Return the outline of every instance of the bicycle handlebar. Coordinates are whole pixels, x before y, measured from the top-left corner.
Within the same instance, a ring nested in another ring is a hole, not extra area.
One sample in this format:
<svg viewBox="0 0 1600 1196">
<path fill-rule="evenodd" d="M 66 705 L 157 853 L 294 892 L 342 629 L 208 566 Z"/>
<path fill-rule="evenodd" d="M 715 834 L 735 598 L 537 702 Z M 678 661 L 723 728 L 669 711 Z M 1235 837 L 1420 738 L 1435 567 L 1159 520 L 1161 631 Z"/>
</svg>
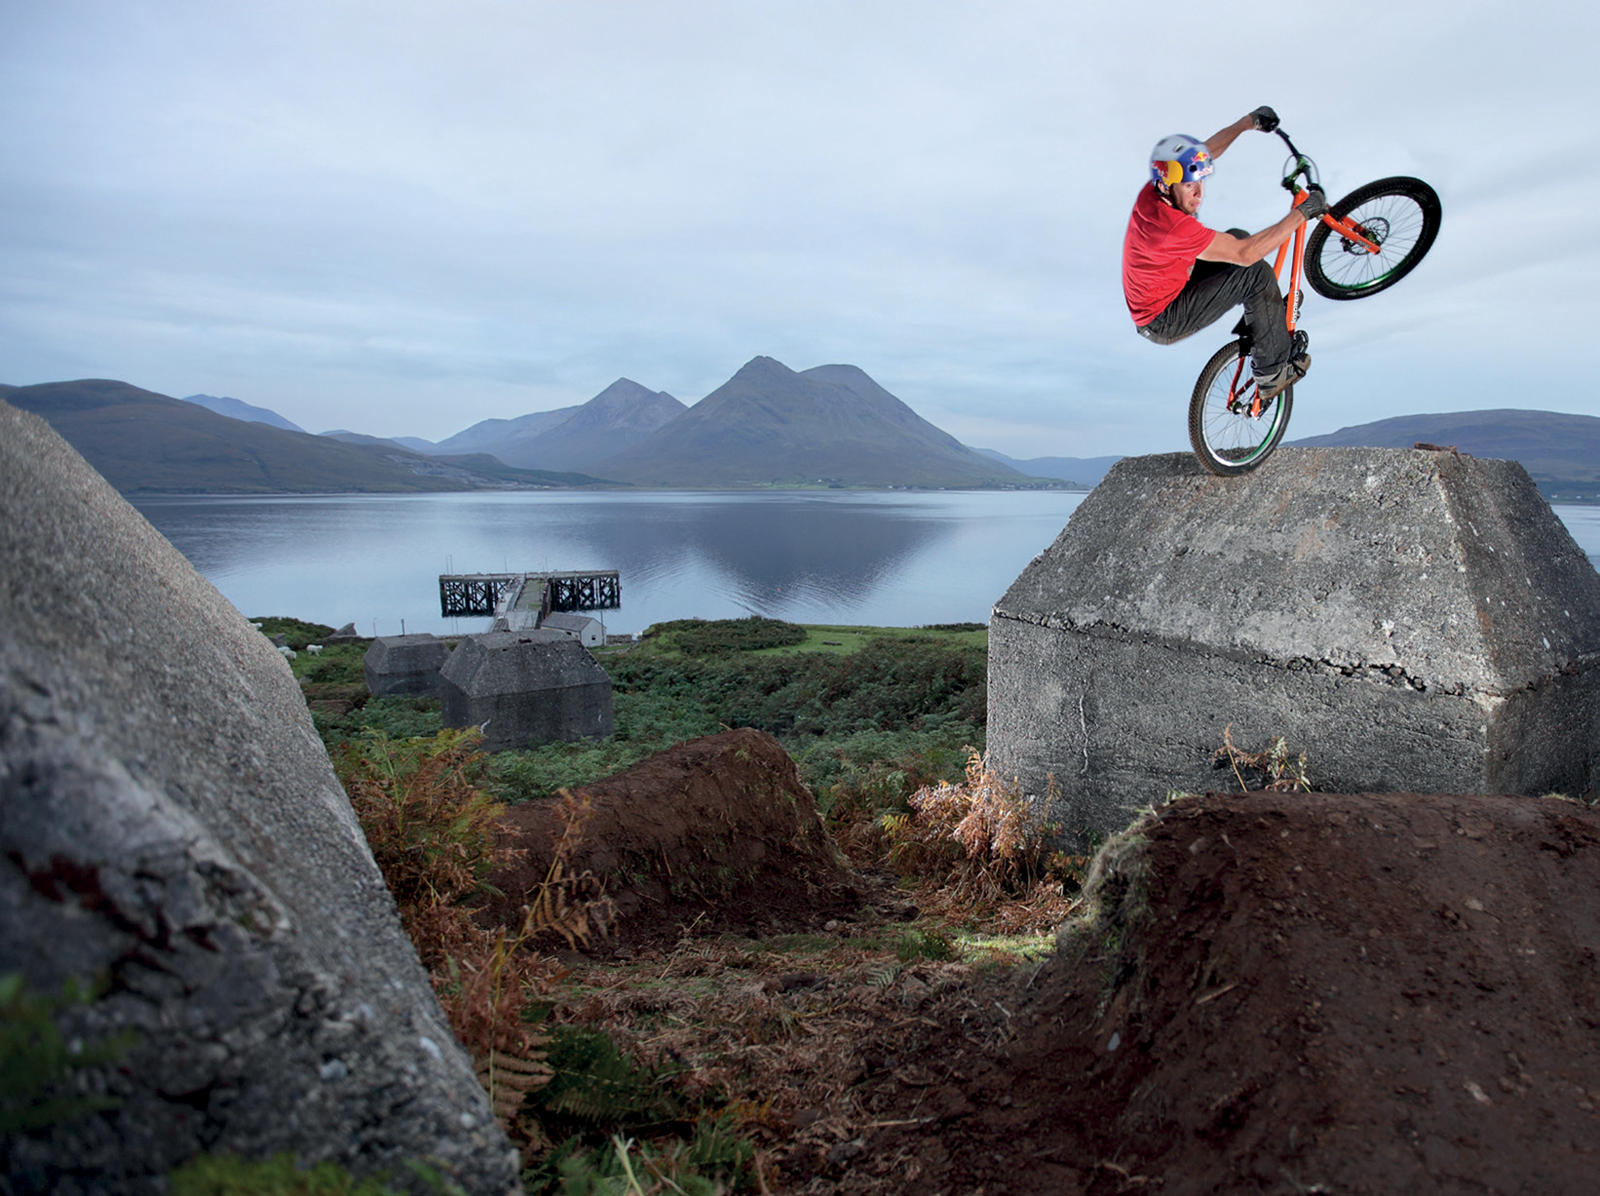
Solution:
<svg viewBox="0 0 1600 1196">
<path fill-rule="evenodd" d="M 1304 176 L 1308 184 L 1315 185 L 1317 181 L 1317 172 L 1315 164 L 1309 157 L 1301 153 L 1284 130 L 1280 127 L 1274 130 L 1287 147 L 1292 157 L 1293 166 L 1281 181 L 1284 189 L 1294 192 L 1298 190 L 1296 180 Z"/>
</svg>

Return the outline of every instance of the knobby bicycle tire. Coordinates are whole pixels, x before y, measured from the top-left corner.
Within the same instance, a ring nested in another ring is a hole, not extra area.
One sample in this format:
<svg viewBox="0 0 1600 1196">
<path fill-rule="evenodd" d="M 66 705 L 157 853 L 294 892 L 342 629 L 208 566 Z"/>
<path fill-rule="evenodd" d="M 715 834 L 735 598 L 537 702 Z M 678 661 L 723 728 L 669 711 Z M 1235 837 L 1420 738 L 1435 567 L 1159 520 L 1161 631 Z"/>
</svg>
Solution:
<svg viewBox="0 0 1600 1196">
<path fill-rule="evenodd" d="M 1305 254 L 1305 276 L 1315 292 L 1334 301 L 1367 297 L 1389 288 L 1415 268 L 1432 246 L 1441 224 L 1442 208 L 1435 190 L 1421 179 L 1399 176 L 1378 180 L 1356 189 L 1330 208 L 1332 216 L 1347 219 L 1380 245 L 1377 255 L 1343 237 L 1319 220 L 1308 236 Z"/>
<path fill-rule="evenodd" d="M 1259 416 L 1250 416 L 1248 409 L 1254 390 L 1245 343 L 1237 339 L 1220 349 L 1204 367 L 1195 386 L 1189 409 L 1189 434 L 1195 455 L 1207 470 L 1220 476 L 1235 476 L 1253 470 L 1266 460 L 1283 438 L 1292 412 L 1293 386 L 1287 387 L 1268 403 Z M 1237 375 L 1241 390 L 1230 405 L 1229 392 Z"/>
</svg>

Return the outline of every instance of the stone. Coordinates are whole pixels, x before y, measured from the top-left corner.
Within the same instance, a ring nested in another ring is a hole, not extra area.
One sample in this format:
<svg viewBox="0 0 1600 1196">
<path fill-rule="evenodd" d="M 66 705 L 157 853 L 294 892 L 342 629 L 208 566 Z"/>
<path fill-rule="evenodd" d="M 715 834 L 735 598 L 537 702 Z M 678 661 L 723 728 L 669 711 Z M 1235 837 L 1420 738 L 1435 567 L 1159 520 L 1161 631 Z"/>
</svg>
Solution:
<svg viewBox="0 0 1600 1196">
<path fill-rule="evenodd" d="M 440 702 L 444 725 L 452 727 L 482 726 L 484 733 L 483 750 L 490 752 L 525 748 L 549 742 L 608 737 L 614 731 L 611 680 L 583 645 L 562 631 L 536 630 L 517 632 L 492 632 L 463 639 L 440 672 Z"/>
<path fill-rule="evenodd" d="M 353 622 L 348 622 L 326 638 L 326 642 L 333 643 L 351 642 L 362 638 L 357 631 Z"/>
<path fill-rule="evenodd" d="M 995 606 L 989 628 L 989 765 L 1049 805 L 1049 818 L 1077 841 L 1125 827 L 1133 812 L 1176 791 L 1238 788 L 1234 775 L 1213 758 L 1229 728 L 1236 747 L 1261 752 L 1282 736 L 1292 755 L 1307 752 L 1309 778 L 1322 790 L 1351 793 L 1397 791 L 1566 795 L 1595 800 L 1600 750 L 1600 577 L 1518 463 L 1419 450 L 1281 449 L 1261 470 L 1236 478 L 1213 478 L 1188 453 L 1123 459 L 1086 498 L 1053 545 L 1027 566 Z"/>
<path fill-rule="evenodd" d="M 515 1159 L 437 1002 L 283 657 L 41 419 L 0 405 L 0 751 L 0 973 L 22 972 L 33 993 L 58 993 L 69 978 L 105 985 L 95 1000 L 57 1015 L 64 1037 L 92 1042 L 129 1029 L 135 1038 L 119 1062 L 89 1069 L 80 1079 L 121 1103 L 0 1140 L 0 1169 L 7 1192 L 165 1193 L 166 1173 L 202 1150 L 259 1158 L 286 1151 L 303 1161 L 336 1160 L 362 1176 L 382 1170 L 415 1187 L 407 1161 L 431 1159 L 469 1192 L 500 1195 L 515 1186 Z"/>
<path fill-rule="evenodd" d="M 449 643 L 428 633 L 376 638 L 363 656 L 363 675 L 369 692 L 378 697 L 401 695 L 438 697 L 439 692 L 439 671 L 453 650 Z"/>
</svg>

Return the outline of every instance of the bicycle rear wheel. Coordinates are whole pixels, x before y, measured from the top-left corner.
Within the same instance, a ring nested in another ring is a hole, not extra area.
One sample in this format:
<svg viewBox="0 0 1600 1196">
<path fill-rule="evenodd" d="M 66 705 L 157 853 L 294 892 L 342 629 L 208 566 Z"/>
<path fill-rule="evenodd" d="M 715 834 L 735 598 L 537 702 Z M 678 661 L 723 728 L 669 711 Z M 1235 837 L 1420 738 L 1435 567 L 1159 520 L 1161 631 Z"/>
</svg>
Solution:
<svg viewBox="0 0 1600 1196">
<path fill-rule="evenodd" d="M 1414 269 L 1435 242 L 1443 212 L 1435 190 L 1420 179 L 1400 176 L 1375 181 L 1355 190 L 1330 208 L 1332 216 L 1347 219 L 1380 247 L 1377 253 L 1340 235 L 1320 220 L 1310 232 L 1306 244 L 1305 275 L 1315 292 L 1334 301 L 1366 297 L 1388 288 Z"/>
<path fill-rule="evenodd" d="M 1245 343 L 1241 339 L 1227 344 L 1210 359 L 1196 383 L 1189 408 L 1189 433 L 1194 453 L 1207 470 L 1221 476 L 1234 476 L 1254 470 L 1274 451 L 1286 431 L 1292 409 L 1293 387 L 1287 387 L 1252 415 L 1256 391 Z"/>
</svg>

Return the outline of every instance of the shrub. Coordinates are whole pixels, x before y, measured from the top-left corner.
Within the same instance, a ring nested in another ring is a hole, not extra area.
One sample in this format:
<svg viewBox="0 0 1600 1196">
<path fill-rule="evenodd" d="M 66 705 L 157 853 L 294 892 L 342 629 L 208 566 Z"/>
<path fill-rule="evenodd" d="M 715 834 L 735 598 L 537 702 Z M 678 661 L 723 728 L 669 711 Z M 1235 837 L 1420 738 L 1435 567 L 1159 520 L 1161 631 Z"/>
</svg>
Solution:
<svg viewBox="0 0 1600 1196">
<path fill-rule="evenodd" d="M 1058 828 L 1043 823 L 1018 791 L 988 770 L 980 752 L 970 750 L 964 784 L 941 783 L 923 788 L 909 798 L 910 814 L 887 814 L 880 820 L 889 844 L 888 861 L 897 872 L 920 879 L 919 904 L 947 915 L 973 915 L 1001 904 L 1022 902 L 1008 917 L 1016 928 L 1051 924 L 1064 916 L 1069 905 L 1065 895 L 1072 861 L 1050 847 Z"/>
<path fill-rule="evenodd" d="M 745 619 L 708 621 L 697 619 L 677 620 L 653 625 L 644 633 L 644 637 L 653 637 L 689 656 L 717 655 L 796 645 L 805 642 L 807 635 L 805 627 L 760 616 L 751 616 Z"/>
<path fill-rule="evenodd" d="M 495 832 L 504 807 L 492 801 L 478 786 L 485 762 L 476 748 L 482 737 L 476 730 L 443 729 L 430 738 L 397 740 L 380 731 L 369 730 L 363 741 L 347 743 L 335 766 L 378 864 L 413 935 L 417 914 L 433 908 L 452 905 L 479 891 L 490 870 L 507 855 L 495 847 Z"/>
<path fill-rule="evenodd" d="M 429 971 L 453 1030 L 470 1055 L 501 1125 L 529 1152 L 548 1145 L 523 1116 L 523 1104 L 552 1074 L 543 1060 L 544 1035 L 524 1018 L 532 999 L 548 991 L 560 969 L 529 948 L 541 934 L 555 933 L 574 945 L 607 928 L 612 908 L 591 873 L 574 873 L 570 865 L 592 811 L 585 803 L 563 796 L 563 830 L 548 871 L 515 933 L 478 927 L 466 902 L 484 891 L 489 871 L 511 854 L 496 845 L 502 807 L 477 787 L 484 768 L 476 730 L 444 730 L 427 739 L 397 741 L 377 732 L 342 751 L 338 772 L 400 911 L 401 920 Z"/>
</svg>

